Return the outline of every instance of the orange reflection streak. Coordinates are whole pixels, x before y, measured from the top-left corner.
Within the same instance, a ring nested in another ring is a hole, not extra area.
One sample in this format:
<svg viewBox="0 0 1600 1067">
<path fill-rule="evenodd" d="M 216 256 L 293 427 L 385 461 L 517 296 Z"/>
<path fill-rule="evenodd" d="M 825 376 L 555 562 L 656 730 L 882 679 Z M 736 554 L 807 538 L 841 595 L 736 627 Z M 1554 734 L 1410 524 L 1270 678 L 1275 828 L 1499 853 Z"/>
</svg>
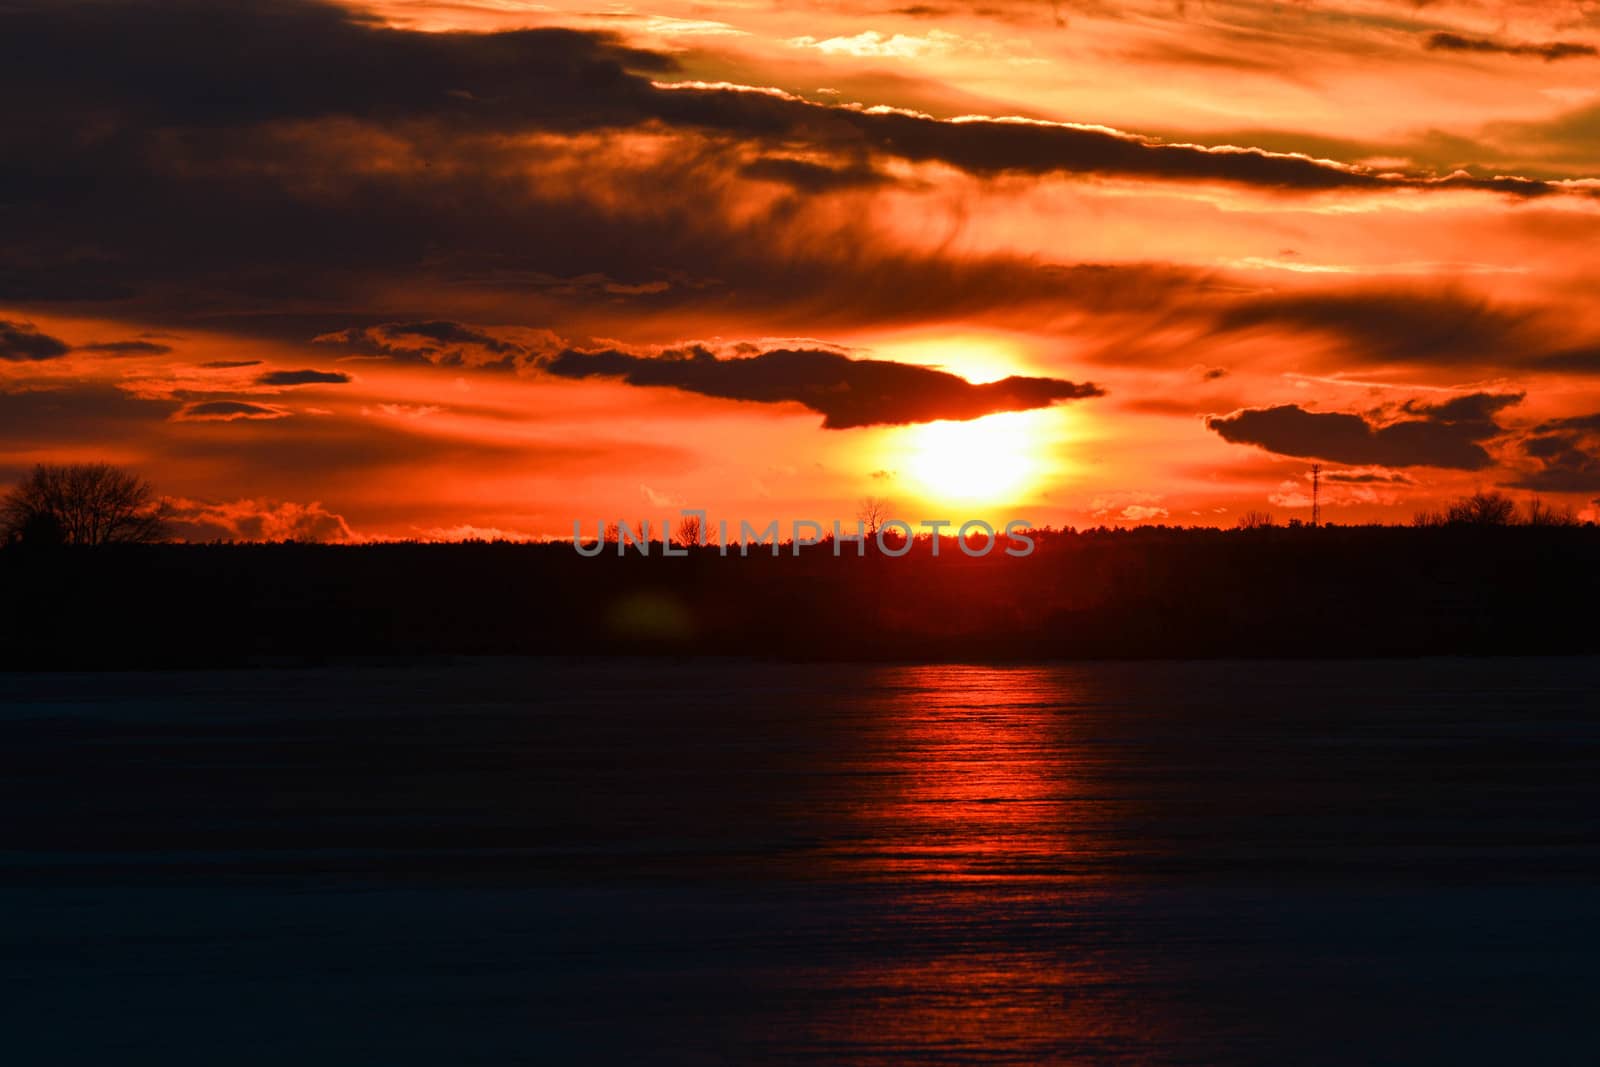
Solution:
<svg viewBox="0 0 1600 1067">
<path fill-rule="evenodd" d="M 1096 805 L 1080 797 L 1079 770 L 1069 735 L 1073 721 L 1062 706 L 1062 679 L 1058 671 L 960 666 L 895 668 L 880 689 L 887 692 L 882 730 L 863 753 L 865 792 L 851 813 L 860 824 L 860 836 L 831 850 L 832 857 L 868 877 L 979 880 L 1074 876 L 1081 872 L 1078 827 L 1095 816 Z"/>
<path fill-rule="evenodd" d="M 1097 859 L 1110 847 L 1108 799 L 1091 784 L 1104 768 L 1078 735 L 1091 701 L 1078 701 L 1070 670 L 929 666 L 884 670 L 870 690 L 880 718 L 856 748 L 859 800 L 849 812 L 858 834 L 828 851 L 837 875 L 892 885 L 896 906 L 873 917 L 872 939 L 895 946 L 894 953 L 859 958 L 810 976 L 843 1007 L 805 1020 L 812 1039 L 860 1049 L 889 1050 L 918 1062 L 983 1060 L 1003 1046 L 1018 1064 L 1101 1059 L 1122 1054 L 1145 1043 L 1158 1047 L 1166 1031 L 1184 1023 L 1182 1006 L 1153 1008 L 1144 997 L 1129 994 L 1150 964 L 1126 946 L 1119 927 L 1128 889 L 1095 876 Z"/>
</svg>

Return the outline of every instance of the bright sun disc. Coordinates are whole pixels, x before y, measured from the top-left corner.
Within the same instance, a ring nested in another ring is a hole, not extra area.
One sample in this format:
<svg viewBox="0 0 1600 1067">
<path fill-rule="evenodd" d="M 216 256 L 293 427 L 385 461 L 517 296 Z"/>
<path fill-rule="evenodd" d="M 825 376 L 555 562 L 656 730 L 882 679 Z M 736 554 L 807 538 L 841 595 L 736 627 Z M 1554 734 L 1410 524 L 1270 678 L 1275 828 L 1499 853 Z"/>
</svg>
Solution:
<svg viewBox="0 0 1600 1067">
<path fill-rule="evenodd" d="M 1040 457 L 1041 437 L 1034 413 L 1003 413 L 965 422 L 945 421 L 926 423 L 908 431 L 901 448 L 900 467 L 928 497 L 938 501 L 1003 502 L 1025 493 L 1044 471 Z"/>
</svg>

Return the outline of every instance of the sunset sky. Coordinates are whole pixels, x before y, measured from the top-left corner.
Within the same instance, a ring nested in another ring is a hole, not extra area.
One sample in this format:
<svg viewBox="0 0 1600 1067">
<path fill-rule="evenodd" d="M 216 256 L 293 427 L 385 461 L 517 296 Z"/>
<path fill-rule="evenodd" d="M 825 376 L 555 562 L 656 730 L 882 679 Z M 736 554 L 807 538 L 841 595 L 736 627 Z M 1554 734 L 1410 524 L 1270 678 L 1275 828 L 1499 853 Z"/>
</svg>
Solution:
<svg viewBox="0 0 1600 1067">
<path fill-rule="evenodd" d="M 1232 524 L 1248 509 L 1309 518 L 1309 467 L 1320 460 L 1327 520 L 1399 522 L 1464 491 L 1499 488 L 1597 517 L 1600 463 L 1600 0 L 1187 0 L 672 2 L 637 7 L 493 0 L 342 5 L 304 0 L 0 0 L 0 484 L 43 462 L 105 459 L 138 470 L 173 500 L 184 537 L 343 539 L 570 535 L 574 518 L 673 519 L 681 506 L 736 520 L 853 519 L 859 498 L 885 497 L 904 518 L 1019 518 L 1057 525 Z"/>
</svg>

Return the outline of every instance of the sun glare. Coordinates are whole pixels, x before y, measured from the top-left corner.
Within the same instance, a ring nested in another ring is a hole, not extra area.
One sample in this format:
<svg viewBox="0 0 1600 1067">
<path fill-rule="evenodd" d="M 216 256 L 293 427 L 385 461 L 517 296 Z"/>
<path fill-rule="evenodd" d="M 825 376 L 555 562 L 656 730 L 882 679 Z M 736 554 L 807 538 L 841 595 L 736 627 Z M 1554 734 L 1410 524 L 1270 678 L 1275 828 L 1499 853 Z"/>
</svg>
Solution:
<svg viewBox="0 0 1600 1067">
<path fill-rule="evenodd" d="M 918 492 L 933 501 L 967 503 L 1009 503 L 1034 488 L 1046 473 L 1042 412 L 1001 413 L 969 421 L 938 421 L 909 428 L 896 444 L 898 468 Z"/>
<path fill-rule="evenodd" d="M 993 382 L 1014 374 L 1033 373 L 1019 355 L 1018 345 L 1010 339 L 975 333 L 971 334 L 928 336 L 920 332 L 890 340 L 879 341 L 871 345 L 871 357 L 915 363 L 936 368 L 958 375 L 975 384 Z"/>
</svg>

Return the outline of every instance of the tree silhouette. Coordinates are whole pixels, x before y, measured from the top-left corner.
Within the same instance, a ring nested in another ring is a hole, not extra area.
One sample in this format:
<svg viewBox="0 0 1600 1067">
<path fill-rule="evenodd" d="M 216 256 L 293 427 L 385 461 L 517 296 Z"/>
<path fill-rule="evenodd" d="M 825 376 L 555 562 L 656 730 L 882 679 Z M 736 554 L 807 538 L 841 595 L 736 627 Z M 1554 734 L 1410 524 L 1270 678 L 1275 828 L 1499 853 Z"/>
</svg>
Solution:
<svg viewBox="0 0 1600 1067">
<path fill-rule="evenodd" d="M 1413 525 L 1421 527 L 1460 526 L 1508 526 L 1517 522 L 1517 509 L 1513 500 L 1502 492 L 1480 492 L 1458 498 L 1441 511 L 1420 511 L 1413 517 Z M 1548 508 L 1535 497 L 1529 504 L 1527 524 L 1536 526 L 1567 525 L 1567 514 Z M 1571 523 L 1576 524 L 1576 516 L 1571 516 Z"/>
<path fill-rule="evenodd" d="M 1250 510 L 1240 517 L 1236 524 L 1236 528 L 1243 530 L 1250 530 L 1271 528 L 1275 525 L 1273 516 L 1267 512 L 1256 510 Z"/>
<path fill-rule="evenodd" d="M 0 540 L 30 544 L 98 545 L 116 543 L 148 543 L 161 540 L 165 533 L 165 507 L 148 482 L 122 469 L 103 463 L 60 465 L 41 465 L 0 500 Z"/>
<path fill-rule="evenodd" d="M 875 497 L 866 497 L 859 502 L 856 517 L 864 525 L 867 536 L 875 537 L 883 523 L 890 517 L 890 505 L 888 501 Z"/>
<path fill-rule="evenodd" d="M 699 515 L 685 515 L 678 524 L 676 531 L 676 539 L 681 546 L 700 546 L 704 541 L 704 532 Z"/>
<path fill-rule="evenodd" d="M 1526 524 L 1532 526 L 1548 526 L 1569 527 L 1578 525 L 1579 521 L 1571 506 L 1557 507 L 1546 504 L 1537 496 L 1532 496 L 1526 506 Z"/>
<path fill-rule="evenodd" d="M 1501 492 L 1479 492 L 1460 498 L 1448 507 L 1445 518 L 1448 523 L 1457 525 L 1500 526 L 1510 525 L 1515 517 L 1516 505 L 1511 498 Z"/>
</svg>

